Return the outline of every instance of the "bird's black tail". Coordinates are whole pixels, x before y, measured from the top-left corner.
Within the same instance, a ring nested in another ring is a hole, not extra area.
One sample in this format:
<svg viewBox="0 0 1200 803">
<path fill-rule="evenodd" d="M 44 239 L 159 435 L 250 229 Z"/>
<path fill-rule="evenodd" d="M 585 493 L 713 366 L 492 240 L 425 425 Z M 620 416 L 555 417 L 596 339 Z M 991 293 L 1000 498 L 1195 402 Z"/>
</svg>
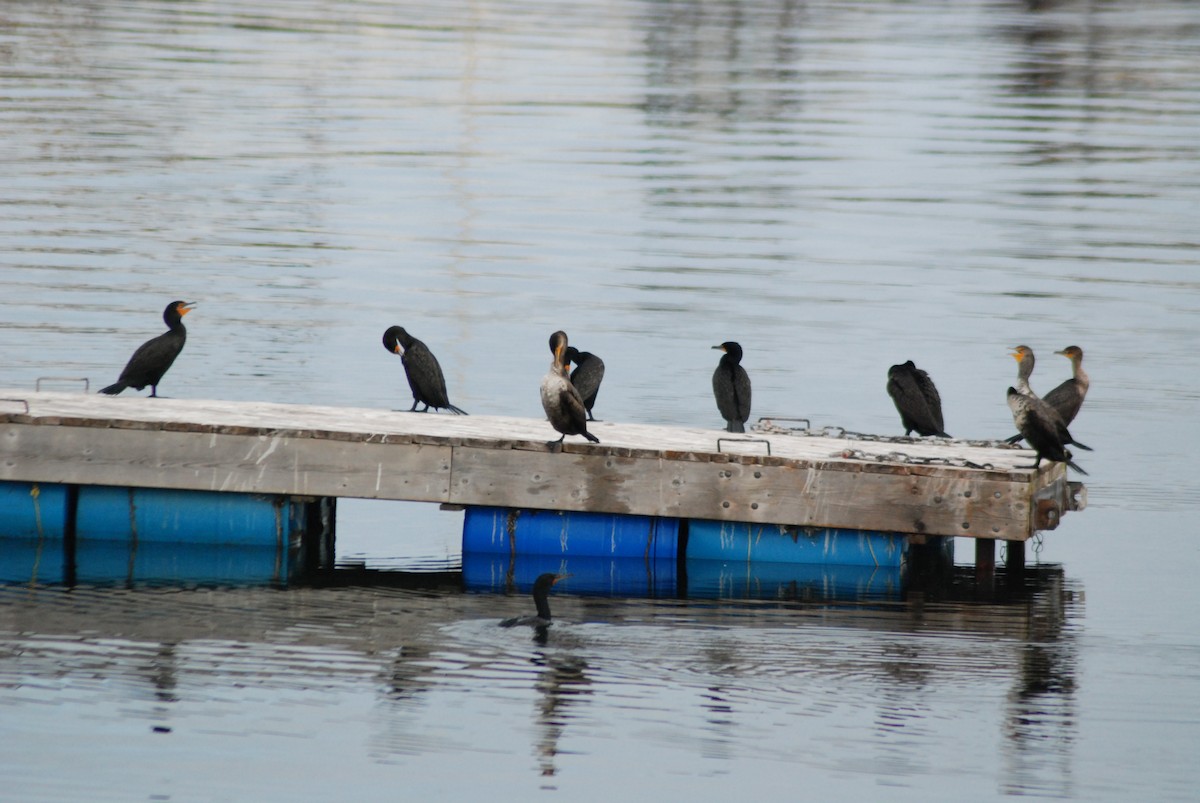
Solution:
<svg viewBox="0 0 1200 803">
<path fill-rule="evenodd" d="M 449 410 L 458 415 L 469 415 L 465 411 L 449 403 L 447 406 Z"/>
<path fill-rule="evenodd" d="M 597 437 L 586 431 L 580 434 L 582 434 L 585 438 L 591 442 L 596 443 L 601 443 Z"/>
<path fill-rule="evenodd" d="M 734 433 L 745 433 L 744 423 L 736 420 L 727 420 L 727 431 Z"/>
<path fill-rule="evenodd" d="M 1069 458 L 1066 462 L 1068 466 L 1083 475 L 1088 476 L 1088 472 L 1087 472 L 1075 463 Z"/>
<path fill-rule="evenodd" d="M 1020 434 L 1016 434 L 1008 438 L 1003 442 L 1010 444 L 1017 444 L 1024 440 L 1024 436 Z"/>
<path fill-rule="evenodd" d="M 944 431 L 940 431 L 934 434 L 937 437 L 942 437 L 952 439 L 953 437 Z"/>
<path fill-rule="evenodd" d="M 1077 441 L 1072 440 L 1071 445 L 1082 449 L 1088 451 L 1093 451 L 1091 447 L 1088 446 Z"/>
<path fill-rule="evenodd" d="M 98 391 L 100 394 L 115 395 L 119 394 L 128 387 L 125 383 L 117 382 Z"/>
</svg>

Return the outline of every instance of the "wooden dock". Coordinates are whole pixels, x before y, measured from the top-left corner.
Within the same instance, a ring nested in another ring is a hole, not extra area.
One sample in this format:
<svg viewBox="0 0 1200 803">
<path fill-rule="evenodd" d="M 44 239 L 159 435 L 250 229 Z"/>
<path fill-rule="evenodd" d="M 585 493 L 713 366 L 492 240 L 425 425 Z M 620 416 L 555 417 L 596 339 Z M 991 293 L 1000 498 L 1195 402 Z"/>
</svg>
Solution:
<svg viewBox="0 0 1200 803">
<path fill-rule="evenodd" d="M 546 446 L 557 435 L 544 420 L 477 415 L 459 416 L 289 404 L 124 397 L 0 389 L 0 480 L 435 502 L 445 504 L 599 512 L 906 533 L 917 543 L 931 535 L 1020 542 L 1056 525 L 1066 512 L 1083 507 L 1083 486 L 1067 481 L 1065 465 L 1045 463 L 1034 472 L 1032 451 L 938 439 L 865 440 L 837 432 L 811 433 L 786 429 L 790 422 L 764 422 L 744 436 L 713 430 L 604 422 L 589 426 L 601 444 L 570 437 L 560 453 Z"/>
</svg>

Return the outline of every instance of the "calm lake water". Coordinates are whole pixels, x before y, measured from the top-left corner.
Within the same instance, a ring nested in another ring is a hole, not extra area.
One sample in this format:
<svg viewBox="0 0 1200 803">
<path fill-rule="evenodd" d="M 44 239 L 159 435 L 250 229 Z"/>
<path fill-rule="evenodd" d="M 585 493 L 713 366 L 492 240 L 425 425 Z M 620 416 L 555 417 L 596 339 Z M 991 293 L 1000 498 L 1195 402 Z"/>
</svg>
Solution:
<svg viewBox="0 0 1200 803">
<path fill-rule="evenodd" d="M 719 341 L 742 342 L 758 415 L 806 415 L 817 425 L 900 434 L 884 385 L 887 366 L 912 358 L 937 380 L 952 435 L 1001 438 L 1012 430 L 1003 392 L 1016 376 L 1007 348 L 1026 342 L 1042 356 L 1032 384 L 1044 392 L 1069 374 L 1056 349 L 1081 344 L 1094 385 L 1072 432 L 1084 442 L 1090 505 L 1032 547 L 1029 592 L 1006 604 L 976 602 L 965 580 L 942 597 L 884 601 L 594 598 L 560 588 L 547 642 L 494 624 L 529 608 L 527 597 L 463 592 L 456 578 L 461 516 L 418 505 L 344 502 L 339 509 L 338 558 L 369 569 L 331 587 L 284 589 L 0 587 L 0 768 L 7 797 L 20 800 L 645 799 L 806 796 L 834 799 L 975 799 L 1016 795 L 1084 800 L 1193 799 L 1200 780 L 1200 595 L 1197 591 L 1200 416 L 1200 6 L 1190 2 L 540 2 L 10 2 L 0 2 L 0 387 L 27 388 L 46 375 L 112 382 L 134 346 L 161 330 L 160 310 L 173 298 L 196 301 L 187 348 L 161 387 L 170 396 L 408 408 L 401 365 L 379 345 L 385 327 L 402 323 L 439 354 L 454 403 L 472 412 L 536 416 L 548 334 L 560 327 L 608 364 L 596 414 L 610 420 L 717 427 L 709 383 Z"/>
</svg>

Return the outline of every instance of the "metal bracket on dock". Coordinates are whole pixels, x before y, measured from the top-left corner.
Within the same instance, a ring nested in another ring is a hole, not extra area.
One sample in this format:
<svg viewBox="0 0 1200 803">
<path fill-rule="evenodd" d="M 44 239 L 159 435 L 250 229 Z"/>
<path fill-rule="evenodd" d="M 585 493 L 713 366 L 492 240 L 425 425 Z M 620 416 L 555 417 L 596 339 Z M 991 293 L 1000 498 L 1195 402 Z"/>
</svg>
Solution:
<svg viewBox="0 0 1200 803">
<path fill-rule="evenodd" d="M 722 442 L 737 443 L 764 443 L 767 447 L 767 456 L 771 456 L 771 445 L 769 440 L 765 439 L 735 438 L 717 438 L 717 450 L 719 454 L 723 451 L 721 447 Z"/>
<path fill-rule="evenodd" d="M 1085 509 L 1087 505 L 1087 488 L 1081 481 L 1068 481 L 1068 509 L 1072 511 L 1080 511 Z"/>
<path fill-rule="evenodd" d="M 1069 481 L 1061 478 L 1038 491 L 1034 498 L 1034 529 L 1039 530 L 1047 530 L 1056 528 L 1065 512 L 1083 509 L 1086 505 L 1086 488 L 1081 482 Z"/>
<path fill-rule="evenodd" d="M 82 382 L 84 385 L 84 392 L 90 392 L 90 379 L 85 377 L 45 376 L 36 378 L 35 383 L 35 391 L 40 393 L 42 383 L 54 381 L 71 382 Z"/>
<path fill-rule="evenodd" d="M 30 415 L 30 407 L 28 402 L 26 399 L 18 398 L 0 398 L 0 403 L 7 402 L 19 403 L 24 405 L 24 415 Z"/>
<path fill-rule="evenodd" d="M 804 433 L 811 431 L 811 420 L 803 417 L 760 417 L 755 428 L 759 429 L 783 431 L 789 433 L 803 432 Z M 797 427 L 781 427 L 775 426 L 775 422 L 781 421 L 790 422 L 803 422 L 804 426 L 802 429 Z"/>
</svg>

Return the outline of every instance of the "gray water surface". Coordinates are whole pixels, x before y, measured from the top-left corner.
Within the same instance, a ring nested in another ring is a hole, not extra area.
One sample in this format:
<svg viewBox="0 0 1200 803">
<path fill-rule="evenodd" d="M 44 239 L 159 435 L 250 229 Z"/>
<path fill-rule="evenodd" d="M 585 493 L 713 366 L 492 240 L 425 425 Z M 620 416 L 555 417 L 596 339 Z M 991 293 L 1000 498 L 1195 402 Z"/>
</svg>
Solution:
<svg viewBox="0 0 1200 803">
<path fill-rule="evenodd" d="M 1200 595 L 1195 592 L 1200 305 L 1200 8 L 1189 2 L 472 2 L 0 3 L 0 385 L 30 388 L 39 376 L 89 376 L 93 388 L 112 382 L 135 346 L 161 329 L 160 310 L 175 297 L 198 302 L 185 351 L 160 387 L 167 396 L 405 408 L 410 404 L 399 361 L 379 346 L 383 329 L 398 322 L 431 345 L 445 368 L 452 401 L 471 412 L 541 417 L 537 388 L 555 328 L 608 364 L 596 415 L 610 420 L 717 427 L 709 383 L 719 341 L 742 342 L 758 415 L 797 415 L 863 432 L 901 433 L 884 385 L 887 366 L 911 358 L 937 380 L 952 435 L 1003 438 L 1012 427 L 1003 392 L 1016 376 L 1008 348 L 1026 342 L 1040 355 L 1033 386 L 1044 393 L 1069 374 L 1056 349 L 1081 344 L 1094 385 L 1072 432 L 1096 450 L 1075 455 L 1088 475 L 1089 507 L 1029 548 L 1039 571 L 1028 596 L 1002 605 L 968 595 L 890 602 L 598 599 L 560 590 L 547 643 L 494 624 L 529 608 L 527 598 L 376 582 L 303 589 L 0 588 L 0 760 L 6 794 L 20 800 L 515 799 L 554 795 L 570 800 L 804 796 L 951 800 L 1022 795 L 1082 800 L 1193 799 L 1200 776 Z M 456 564 L 459 517 L 427 506 L 346 502 L 339 508 L 339 558 L 374 568 L 447 569 Z"/>
</svg>

